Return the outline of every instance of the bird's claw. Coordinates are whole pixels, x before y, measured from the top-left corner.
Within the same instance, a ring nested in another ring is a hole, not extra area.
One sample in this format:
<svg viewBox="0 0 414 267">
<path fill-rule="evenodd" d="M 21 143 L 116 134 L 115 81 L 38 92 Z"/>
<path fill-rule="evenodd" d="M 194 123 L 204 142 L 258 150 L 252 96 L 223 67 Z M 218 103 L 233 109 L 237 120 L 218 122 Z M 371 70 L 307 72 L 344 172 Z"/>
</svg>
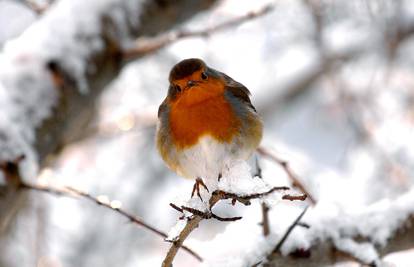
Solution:
<svg viewBox="0 0 414 267">
<path fill-rule="evenodd" d="M 200 193 L 200 184 L 208 193 L 209 191 L 207 187 L 204 183 L 202 179 L 201 178 L 197 178 L 194 184 L 192 192 L 191 197 L 193 197 L 196 191 L 198 197 L 199 197 L 202 202 L 203 200 Z"/>
</svg>

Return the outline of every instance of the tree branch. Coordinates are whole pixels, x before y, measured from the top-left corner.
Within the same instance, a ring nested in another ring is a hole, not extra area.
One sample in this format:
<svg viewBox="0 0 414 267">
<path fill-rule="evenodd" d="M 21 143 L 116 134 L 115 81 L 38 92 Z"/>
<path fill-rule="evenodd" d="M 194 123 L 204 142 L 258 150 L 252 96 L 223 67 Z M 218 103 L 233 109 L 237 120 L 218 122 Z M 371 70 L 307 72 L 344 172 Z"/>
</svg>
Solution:
<svg viewBox="0 0 414 267">
<path fill-rule="evenodd" d="M 180 207 L 170 202 L 171 207 L 180 212 L 188 211 L 193 214 L 188 219 L 184 216 L 180 218 L 188 220 L 184 228 L 180 233 L 177 239 L 173 243 L 164 260 L 161 267 L 167 267 L 171 266 L 176 254 L 178 250 L 182 245 L 184 241 L 189 235 L 198 225 L 203 219 L 209 219 L 213 218 L 222 221 L 234 221 L 242 219 L 239 217 L 223 218 L 216 215 L 211 211 L 213 207 L 217 202 L 221 200 L 232 199 L 233 203 L 237 201 L 245 205 L 250 205 L 250 200 L 254 199 L 258 199 L 270 194 L 276 191 L 281 190 L 288 190 L 288 187 L 274 187 L 269 190 L 261 193 L 250 194 L 246 195 L 239 195 L 235 193 L 231 193 L 220 190 L 217 190 L 213 192 L 209 201 L 209 212 L 202 211 L 189 207 L 182 206 Z"/>
<path fill-rule="evenodd" d="M 287 194 L 282 196 L 282 199 L 285 200 L 296 201 L 294 200 L 305 201 L 307 197 L 307 195 L 306 194 L 300 195 L 293 195 Z"/>
<path fill-rule="evenodd" d="M 271 254 L 279 252 L 281 248 L 294 228 L 299 225 L 300 221 L 305 214 L 308 208 L 307 206 L 293 222 L 288 228 L 287 230 L 275 247 Z"/>
<path fill-rule="evenodd" d="M 270 207 L 265 204 L 266 203 L 261 203 L 262 219 L 261 226 L 262 224 L 263 234 L 264 236 L 268 236 L 270 233 L 269 215 L 268 215 Z"/>
<path fill-rule="evenodd" d="M 274 187 L 270 189 L 267 191 L 261 193 L 257 193 L 244 195 L 239 195 L 235 193 L 227 192 L 221 190 L 217 190 L 213 192 L 213 195 L 219 195 L 221 200 L 222 199 L 232 199 L 233 203 L 237 201 L 247 206 L 247 205 L 251 205 L 250 200 L 260 198 L 270 194 L 276 191 L 284 191 L 289 190 L 289 187 L 283 186 L 279 187 Z"/>
<path fill-rule="evenodd" d="M 377 245 L 374 240 L 368 236 L 363 236 L 356 231 L 357 225 L 345 225 L 333 231 L 341 234 L 338 239 L 348 239 L 352 242 L 354 242 L 354 246 L 361 246 L 361 249 L 365 249 L 364 244 L 371 244 L 373 248 L 380 257 L 372 260 L 363 259 L 358 255 L 354 255 L 353 252 L 340 247 L 336 242 L 333 237 L 329 237 L 321 238 L 321 233 L 310 233 L 318 238 L 310 240 L 312 244 L 310 248 L 298 248 L 287 256 L 283 257 L 278 253 L 272 253 L 267 257 L 268 261 L 267 266 L 299 266 L 316 267 L 328 265 L 345 261 L 355 261 L 367 266 L 375 266 L 380 260 L 380 258 L 391 253 L 411 249 L 413 248 L 414 232 L 414 214 L 404 219 L 399 225 L 394 225 L 398 228 L 391 230 L 395 232 L 392 237 L 388 240 L 386 245 Z M 383 225 L 381 220 L 378 220 L 377 224 L 371 227 L 375 229 L 380 229 Z M 357 218 L 348 217 L 346 220 L 353 221 L 357 224 L 360 223 Z M 396 203 L 391 205 L 388 209 L 396 209 L 400 204 Z M 299 220 L 295 226 L 302 226 Z M 334 222 L 325 221 L 326 225 Z M 384 209 L 377 212 L 386 212 Z M 371 217 L 377 217 L 373 213 Z M 280 251 L 281 246 L 278 247 Z M 316 230 L 318 229 L 310 228 Z"/>
<path fill-rule="evenodd" d="M 202 211 L 189 207 L 183 206 L 179 207 L 176 205 L 172 203 L 169 204 L 169 205 L 176 210 L 182 213 L 184 213 L 184 211 L 187 211 L 193 214 L 201 217 L 204 219 L 212 219 L 210 218 L 216 219 L 219 221 L 224 221 L 222 222 L 229 221 L 236 221 L 242 219 L 242 217 L 226 217 L 228 218 L 221 217 L 215 214 L 211 211 Z"/>
<path fill-rule="evenodd" d="M 40 192 L 51 194 L 59 196 L 70 197 L 79 197 L 89 201 L 93 203 L 108 209 L 126 218 L 131 222 L 136 225 L 140 226 L 149 231 L 163 238 L 167 238 L 167 234 L 143 221 L 143 220 L 110 202 L 103 201 L 96 197 L 95 197 L 88 193 L 72 187 L 66 186 L 61 188 L 57 188 L 46 186 L 34 184 L 30 184 L 23 182 L 18 187 L 22 189 Z M 194 256 L 197 260 L 202 261 L 202 258 L 195 252 L 186 246 L 182 246 L 184 250 L 188 252 L 190 255 Z"/>
<path fill-rule="evenodd" d="M 299 178 L 294 174 L 290 167 L 288 162 L 281 159 L 276 156 L 267 149 L 263 147 L 259 147 L 257 150 L 258 153 L 264 157 L 267 158 L 281 166 L 287 175 L 290 180 L 292 181 L 292 185 L 298 188 L 308 197 L 312 205 L 316 205 L 316 201 L 315 199 L 305 187 L 301 182 Z"/>
<path fill-rule="evenodd" d="M 270 207 L 264 202 L 261 203 L 262 220 L 261 224 L 262 226 L 263 234 L 264 236 L 268 236 L 270 233 L 270 226 L 268 212 L 269 214 Z M 262 179 L 263 179 L 262 174 L 262 169 L 259 162 L 257 155 L 255 155 L 255 161 L 256 173 L 252 176 L 254 177 L 256 176 Z"/>
<path fill-rule="evenodd" d="M 177 239 L 173 243 L 168 252 L 165 258 L 162 263 L 162 267 L 171 267 L 174 259 L 180 247 L 182 247 L 184 241 L 194 229 L 198 227 L 199 223 L 203 220 L 203 217 L 196 215 L 194 215 L 189 218 L 187 218 L 187 222 L 184 228 L 180 233 Z M 212 196 L 209 201 L 209 205 L 210 209 L 220 200 L 220 196 L 216 194 L 217 195 L 212 195 Z"/>
<path fill-rule="evenodd" d="M 138 39 L 136 43 L 135 47 L 130 48 L 123 51 L 123 55 L 125 59 L 129 60 L 149 54 L 159 50 L 175 42 L 186 38 L 203 37 L 207 37 L 216 32 L 224 30 L 238 25 L 251 20 L 262 16 L 268 13 L 273 10 L 274 6 L 271 4 L 265 6 L 258 10 L 249 12 L 244 15 L 227 21 L 207 28 L 206 29 L 190 31 L 182 30 L 175 31 L 161 35 L 156 37 L 148 38 L 143 37 Z"/>
</svg>

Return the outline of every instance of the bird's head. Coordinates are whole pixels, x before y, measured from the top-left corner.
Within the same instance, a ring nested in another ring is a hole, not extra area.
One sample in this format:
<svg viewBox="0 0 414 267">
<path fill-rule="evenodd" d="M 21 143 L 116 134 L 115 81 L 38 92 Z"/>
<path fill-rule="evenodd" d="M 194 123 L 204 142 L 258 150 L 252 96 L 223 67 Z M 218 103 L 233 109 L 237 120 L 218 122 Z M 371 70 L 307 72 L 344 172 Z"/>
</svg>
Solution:
<svg viewBox="0 0 414 267">
<path fill-rule="evenodd" d="M 188 96 L 200 93 L 204 94 L 210 92 L 208 93 L 213 93 L 215 88 L 222 87 L 217 83 L 220 83 L 220 76 L 218 72 L 208 67 L 202 59 L 193 58 L 183 60 L 175 65 L 170 72 L 169 77 L 169 81 L 170 83 L 168 93 L 168 97 L 172 100 L 177 99 L 184 95 L 188 95 Z M 193 91 L 190 94 L 189 91 Z"/>
</svg>

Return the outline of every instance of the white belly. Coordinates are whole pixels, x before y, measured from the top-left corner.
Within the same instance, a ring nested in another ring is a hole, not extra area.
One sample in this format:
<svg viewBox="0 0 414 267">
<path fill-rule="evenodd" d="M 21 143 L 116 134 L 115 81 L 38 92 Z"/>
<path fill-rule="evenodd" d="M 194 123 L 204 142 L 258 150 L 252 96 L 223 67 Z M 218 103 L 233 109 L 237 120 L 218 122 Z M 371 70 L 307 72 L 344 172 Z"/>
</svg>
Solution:
<svg viewBox="0 0 414 267">
<path fill-rule="evenodd" d="M 231 144 L 223 143 L 219 143 L 209 136 L 205 136 L 200 139 L 197 145 L 179 152 L 177 154 L 179 162 L 178 174 L 185 177 L 192 178 L 202 178 L 207 183 L 216 182 L 220 173 L 232 162 L 236 160 L 247 160 L 250 156 L 252 152 L 251 149 L 247 149 L 245 148 L 237 142 L 232 142 Z"/>
</svg>

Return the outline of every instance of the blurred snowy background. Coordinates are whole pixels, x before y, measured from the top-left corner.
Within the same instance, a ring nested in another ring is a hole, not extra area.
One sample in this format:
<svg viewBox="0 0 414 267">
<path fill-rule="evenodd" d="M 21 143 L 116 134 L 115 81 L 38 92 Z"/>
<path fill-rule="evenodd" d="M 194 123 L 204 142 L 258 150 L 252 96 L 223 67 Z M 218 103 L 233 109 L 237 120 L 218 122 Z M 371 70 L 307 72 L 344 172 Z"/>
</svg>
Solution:
<svg viewBox="0 0 414 267">
<path fill-rule="evenodd" d="M 64 148 L 52 164 L 41 171 L 38 182 L 68 185 L 121 202 L 123 208 L 166 232 L 174 225 L 179 215 L 168 204 L 182 195 L 190 195 L 193 181 L 182 179 L 166 168 L 155 149 L 154 138 L 157 108 L 167 93 L 169 69 L 183 58 L 198 57 L 242 83 L 252 91 L 252 101 L 264 119 L 265 130 L 262 146 L 288 162 L 318 204 L 310 208 L 302 220 L 312 227 L 295 229 L 282 249 L 284 256 L 298 248 L 308 249 L 317 240 L 329 241 L 351 254 L 359 250 L 361 258 L 370 261 L 377 256 L 371 241 L 377 248 L 384 245 L 401 223 L 414 214 L 414 74 L 414 38 L 414 3 L 409 0 L 281 0 L 275 1 L 223 0 L 176 27 L 190 30 L 203 29 L 258 9 L 269 3 L 274 3 L 274 10 L 263 16 L 204 37 L 184 39 L 145 57 L 127 64 L 117 78 L 108 85 L 99 101 L 99 115 L 85 132 L 84 139 Z M 159 266 L 170 245 L 159 237 L 127 221 L 115 213 L 83 200 L 33 193 L 31 197 L 32 209 L 21 212 L 8 238 L 0 247 L 0 267 Z M 267 241 L 261 237 L 259 203 L 246 207 L 223 204 L 215 210 L 223 216 L 244 216 L 240 222 L 231 223 L 204 221 L 185 243 L 207 260 L 203 266 L 251 266 L 263 258 L 305 206 L 312 205 L 307 202 L 277 202 L 270 211 L 271 235 Z M 61 1 L 22 1 L 0 0 L 0 49 Z M 292 185 L 283 169 L 267 159 L 259 157 L 265 181 L 274 186 Z M 411 249 L 386 256 L 387 266 L 414 266 L 414 239 Z M 201 266 L 196 259 L 180 250 L 174 266 Z M 336 266 L 361 266 L 354 259 Z M 367 237 L 359 244 L 350 238 Z"/>
</svg>

